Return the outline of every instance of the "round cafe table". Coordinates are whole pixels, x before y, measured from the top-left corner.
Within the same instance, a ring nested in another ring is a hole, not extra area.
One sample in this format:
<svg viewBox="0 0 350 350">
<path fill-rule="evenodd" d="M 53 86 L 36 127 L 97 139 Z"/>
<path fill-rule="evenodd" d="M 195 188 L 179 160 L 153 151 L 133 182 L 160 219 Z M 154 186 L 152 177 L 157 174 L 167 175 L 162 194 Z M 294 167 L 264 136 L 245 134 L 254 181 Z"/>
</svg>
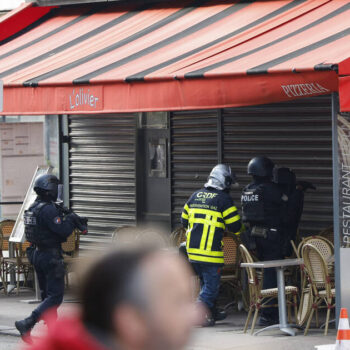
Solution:
<svg viewBox="0 0 350 350">
<path fill-rule="evenodd" d="M 295 266 L 303 264 L 303 259 L 284 259 L 280 260 L 263 261 L 248 263 L 241 263 L 241 267 L 262 268 L 275 268 L 277 276 L 278 299 L 279 319 L 279 324 L 272 325 L 261 329 L 253 334 L 256 335 L 267 330 L 275 329 L 279 329 L 284 333 L 291 336 L 295 336 L 295 330 L 292 328 L 302 328 L 295 324 L 288 324 L 287 318 L 286 299 L 285 291 L 284 268 L 288 266 Z"/>
</svg>

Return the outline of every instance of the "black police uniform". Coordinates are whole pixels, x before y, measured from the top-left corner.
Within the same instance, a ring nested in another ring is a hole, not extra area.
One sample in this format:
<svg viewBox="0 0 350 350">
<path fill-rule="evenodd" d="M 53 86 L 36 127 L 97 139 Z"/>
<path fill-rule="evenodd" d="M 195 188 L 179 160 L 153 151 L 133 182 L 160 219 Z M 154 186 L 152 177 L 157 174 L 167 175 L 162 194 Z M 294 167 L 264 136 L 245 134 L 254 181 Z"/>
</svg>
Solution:
<svg viewBox="0 0 350 350">
<path fill-rule="evenodd" d="M 40 233 L 40 240 L 35 244 L 36 249 L 29 257 L 36 271 L 40 288 L 42 301 L 39 305 L 32 313 L 31 317 L 37 322 L 43 313 L 50 308 L 59 306 L 63 302 L 64 288 L 64 275 L 65 275 L 63 258 L 61 252 L 61 243 L 65 242 L 72 233 L 75 227 L 74 220 L 69 216 L 64 216 L 60 208 L 56 204 L 49 200 L 38 197 L 36 201 L 31 205 L 27 212 L 32 212 L 32 225 L 34 219 L 37 229 Z M 30 241 L 30 231 L 34 227 L 25 223 L 26 234 Z M 26 222 L 26 213 L 23 220 Z"/>
<path fill-rule="evenodd" d="M 304 191 L 301 189 L 296 187 L 296 178 L 295 173 L 288 168 L 280 168 L 275 171 L 274 180 L 278 185 L 282 192 L 288 197 L 288 201 L 286 207 L 286 213 L 285 228 L 284 230 L 286 235 L 285 248 L 285 256 L 290 256 L 292 253 L 292 246 L 290 242 L 291 240 L 295 242 L 297 233 L 303 210 L 304 202 Z"/>
<path fill-rule="evenodd" d="M 242 218 L 243 222 L 248 224 L 251 236 L 253 236 L 256 243 L 256 248 L 259 260 L 276 260 L 284 258 L 283 247 L 286 239 L 284 230 L 286 214 L 286 199 L 283 194 L 278 185 L 265 178 L 256 178 L 253 183 L 244 188 L 241 199 L 242 205 Z M 275 268 L 264 269 L 263 289 L 274 288 L 278 285 Z M 277 320 L 278 316 L 278 312 L 276 308 L 267 308 L 262 310 L 261 314 L 264 318 L 272 320 Z"/>
<path fill-rule="evenodd" d="M 299 189 L 295 189 L 293 192 L 288 195 L 288 217 L 289 223 L 288 227 L 290 228 L 290 239 L 294 241 L 296 240 L 296 236 L 303 210 L 304 204 L 304 193 L 303 191 Z"/>
</svg>

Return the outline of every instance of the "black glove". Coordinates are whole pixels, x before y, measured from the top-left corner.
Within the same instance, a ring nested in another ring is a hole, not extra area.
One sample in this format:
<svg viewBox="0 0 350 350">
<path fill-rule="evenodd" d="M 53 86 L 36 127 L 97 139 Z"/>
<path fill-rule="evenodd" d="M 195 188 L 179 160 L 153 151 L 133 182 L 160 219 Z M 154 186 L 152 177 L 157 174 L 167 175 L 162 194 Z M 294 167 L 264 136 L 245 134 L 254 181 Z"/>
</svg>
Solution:
<svg viewBox="0 0 350 350">
<path fill-rule="evenodd" d="M 307 189 L 311 189 L 316 190 L 316 188 L 311 182 L 305 181 L 299 181 L 295 184 L 297 184 L 297 188 L 298 186 L 302 191 L 306 192 Z"/>
<path fill-rule="evenodd" d="M 62 211 L 62 213 L 66 215 L 72 213 L 72 211 L 66 207 L 59 205 L 58 204 L 58 208 Z"/>
<path fill-rule="evenodd" d="M 76 220 L 76 226 L 81 232 L 81 234 L 86 235 L 88 232 L 88 228 L 87 224 L 88 220 L 86 217 L 77 217 L 80 219 Z"/>
<path fill-rule="evenodd" d="M 70 219 L 78 230 L 81 231 L 82 234 L 87 234 L 88 232 L 87 221 L 88 223 L 88 218 L 84 217 L 80 217 L 80 216 L 73 212 L 72 212 L 67 215 L 66 214 L 66 218 Z"/>
</svg>

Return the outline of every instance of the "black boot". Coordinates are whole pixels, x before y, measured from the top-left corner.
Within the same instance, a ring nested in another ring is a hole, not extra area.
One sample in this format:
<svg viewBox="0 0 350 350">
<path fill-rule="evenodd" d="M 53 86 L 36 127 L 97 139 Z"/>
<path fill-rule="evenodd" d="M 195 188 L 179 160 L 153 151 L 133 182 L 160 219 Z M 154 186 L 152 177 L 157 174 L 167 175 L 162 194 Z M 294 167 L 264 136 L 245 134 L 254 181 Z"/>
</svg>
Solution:
<svg viewBox="0 0 350 350">
<path fill-rule="evenodd" d="M 203 323 L 202 322 L 202 327 L 211 327 L 215 325 L 215 319 L 212 317 L 211 312 L 210 312 L 205 315 L 205 319 Z"/>
<path fill-rule="evenodd" d="M 211 313 L 215 321 L 220 321 L 224 320 L 227 316 L 227 314 L 225 310 L 219 309 L 215 306 L 211 309 Z"/>
<path fill-rule="evenodd" d="M 223 309 L 219 309 L 215 307 L 212 310 L 212 315 L 215 321 L 221 321 L 225 319 L 226 319 L 227 315 L 226 311 L 222 310 Z"/>
<path fill-rule="evenodd" d="M 30 333 L 36 322 L 36 320 L 31 316 L 23 320 L 17 321 L 15 322 L 15 326 L 20 333 L 22 339 L 26 342 L 30 344 L 32 343 L 32 340 L 30 336 Z"/>
</svg>

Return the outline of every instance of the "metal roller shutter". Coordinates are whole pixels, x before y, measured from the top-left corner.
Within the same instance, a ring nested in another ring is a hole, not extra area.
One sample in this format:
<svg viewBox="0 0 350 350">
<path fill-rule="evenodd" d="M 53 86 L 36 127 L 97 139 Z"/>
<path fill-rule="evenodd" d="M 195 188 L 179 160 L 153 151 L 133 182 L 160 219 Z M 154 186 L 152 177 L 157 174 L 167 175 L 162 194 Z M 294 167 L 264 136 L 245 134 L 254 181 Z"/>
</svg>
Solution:
<svg viewBox="0 0 350 350">
<path fill-rule="evenodd" d="M 83 249 L 91 248 L 91 244 L 104 243 L 109 240 L 113 231 L 121 225 L 136 225 L 136 205 L 135 200 L 136 196 L 135 163 L 135 148 L 136 114 L 119 114 L 117 115 L 69 115 L 69 160 L 70 182 L 70 204 L 72 209 L 80 215 L 89 217 L 89 235 L 81 238 L 81 245 Z"/>
<path fill-rule="evenodd" d="M 236 202 L 239 203 L 239 195 L 242 188 L 251 181 L 246 174 L 246 167 L 249 160 L 253 157 L 259 155 L 265 155 L 271 157 L 278 166 L 285 166 L 295 170 L 298 179 L 310 181 L 317 187 L 317 191 L 308 191 L 305 197 L 305 203 L 301 226 L 301 235 L 307 235 L 314 234 L 327 227 L 332 225 L 332 142 L 331 119 L 331 96 L 324 96 L 315 98 L 302 99 L 292 102 L 259 106 L 227 109 L 223 109 L 224 162 L 229 163 L 237 174 L 240 185 L 239 191 L 233 191 Z"/>
<path fill-rule="evenodd" d="M 193 111 L 175 112 L 171 114 L 171 151 L 172 209 L 172 226 L 175 227 L 180 224 L 180 215 L 184 204 L 192 193 L 204 184 L 212 167 L 217 164 L 218 154 L 217 129 L 218 118 L 217 117 L 217 111 Z"/>
</svg>

